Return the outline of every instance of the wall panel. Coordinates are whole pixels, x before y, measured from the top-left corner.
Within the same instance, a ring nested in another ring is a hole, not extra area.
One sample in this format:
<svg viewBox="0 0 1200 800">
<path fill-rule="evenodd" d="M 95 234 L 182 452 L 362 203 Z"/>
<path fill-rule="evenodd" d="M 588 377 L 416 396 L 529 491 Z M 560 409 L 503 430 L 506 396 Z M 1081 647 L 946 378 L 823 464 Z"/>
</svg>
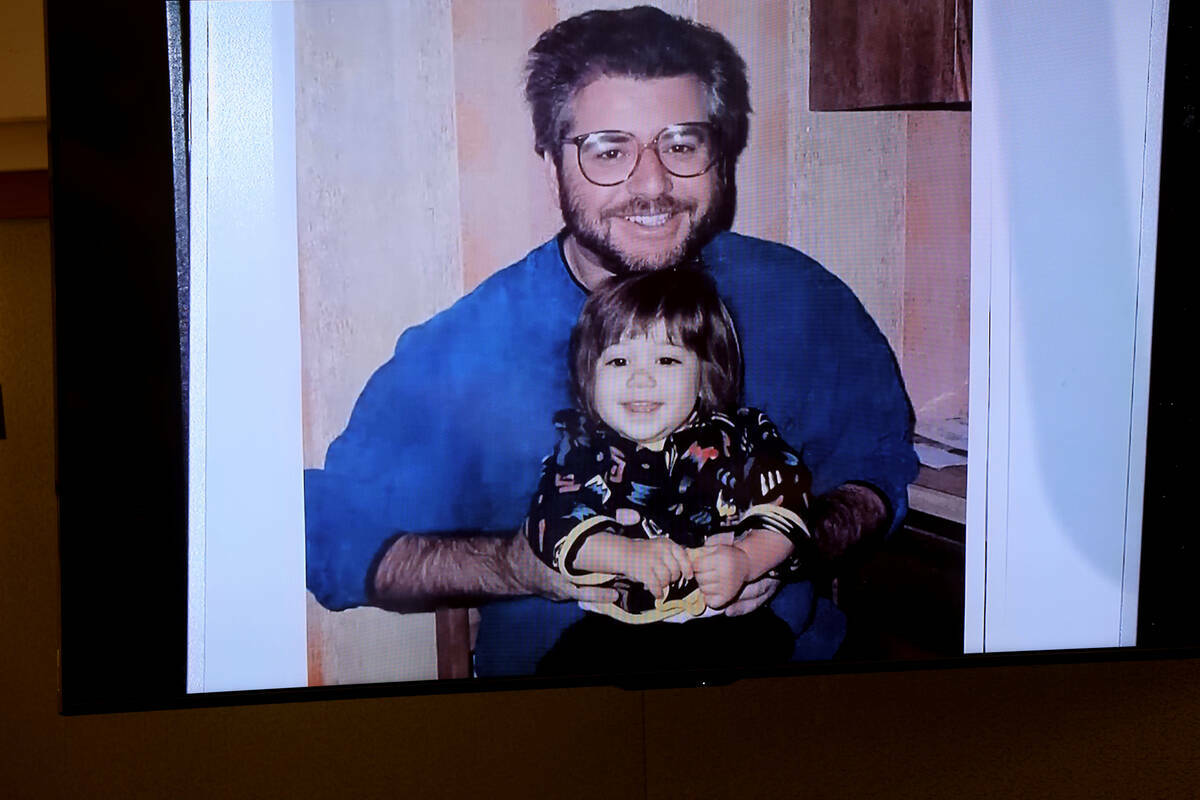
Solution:
<svg viewBox="0 0 1200 800">
<path fill-rule="evenodd" d="M 501 4 L 486 0 L 457 0 L 453 5 L 453 44 L 458 170 L 460 188 L 463 289 L 469 291 L 487 276 L 524 256 L 529 250 L 555 233 L 563 225 L 556 200 L 544 175 L 543 163 L 533 151 L 533 133 L 523 98 L 524 56 L 539 34 L 556 22 L 553 0 L 526 0 Z"/>
</svg>

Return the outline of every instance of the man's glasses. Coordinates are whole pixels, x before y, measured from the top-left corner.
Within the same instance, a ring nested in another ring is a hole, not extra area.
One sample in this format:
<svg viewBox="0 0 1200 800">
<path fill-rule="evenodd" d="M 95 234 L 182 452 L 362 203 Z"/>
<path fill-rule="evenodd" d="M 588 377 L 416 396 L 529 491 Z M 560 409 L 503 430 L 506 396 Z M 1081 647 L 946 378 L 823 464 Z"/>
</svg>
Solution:
<svg viewBox="0 0 1200 800">
<path fill-rule="evenodd" d="M 648 143 L 643 145 L 637 137 L 628 132 L 608 130 L 590 132 L 563 141 L 577 147 L 579 166 L 585 178 L 591 183 L 602 186 L 613 186 L 624 182 L 632 176 L 644 151 L 652 148 L 664 169 L 676 177 L 686 178 L 701 175 L 712 167 L 718 156 L 712 124 L 705 122 L 687 122 L 668 126 L 662 130 Z"/>
</svg>

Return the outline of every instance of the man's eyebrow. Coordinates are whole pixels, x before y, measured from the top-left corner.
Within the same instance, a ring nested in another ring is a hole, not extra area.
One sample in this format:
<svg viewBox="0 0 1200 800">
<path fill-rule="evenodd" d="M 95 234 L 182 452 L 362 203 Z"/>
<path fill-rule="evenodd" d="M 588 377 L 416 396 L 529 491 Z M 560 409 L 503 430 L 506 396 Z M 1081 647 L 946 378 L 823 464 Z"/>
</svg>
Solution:
<svg viewBox="0 0 1200 800">
<path fill-rule="evenodd" d="M 630 134 L 621 131 L 609 130 L 604 130 L 586 134 L 595 138 L 602 142 L 621 140 L 625 140 L 630 138 Z"/>
</svg>

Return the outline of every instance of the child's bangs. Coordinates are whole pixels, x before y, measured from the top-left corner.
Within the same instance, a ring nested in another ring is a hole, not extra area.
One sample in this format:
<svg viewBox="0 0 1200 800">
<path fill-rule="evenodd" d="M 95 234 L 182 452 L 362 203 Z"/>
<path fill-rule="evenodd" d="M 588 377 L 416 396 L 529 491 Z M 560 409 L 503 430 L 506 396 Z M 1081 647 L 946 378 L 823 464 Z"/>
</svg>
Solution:
<svg viewBox="0 0 1200 800">
<path fill-rule="evenodd" d="M 701 338 L 702 321 L 693 309 L 685 308 L 662 297 L 617 296 L 602 322 L 600 348 L 606 348 L 624 340 L 649 337 L 661 323 L 667 339 L 671 344 L 695 350 Z"/>
</svg>

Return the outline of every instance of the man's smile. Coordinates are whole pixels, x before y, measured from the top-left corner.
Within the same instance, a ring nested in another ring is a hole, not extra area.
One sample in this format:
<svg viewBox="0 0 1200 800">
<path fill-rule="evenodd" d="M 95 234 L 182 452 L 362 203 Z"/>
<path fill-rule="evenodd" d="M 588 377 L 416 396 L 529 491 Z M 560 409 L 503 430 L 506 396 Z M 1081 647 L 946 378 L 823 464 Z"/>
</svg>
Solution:
<svg viewBox="0 0 1200 800">
<path fill-rule="evenodd" d="M 672 215 L 668 213 L 662 213 L 655 215 L 625 216 L 624 219 L 628 221 L 642 226 L 655 227 L 664 225 Z"/>
<path fill-rule="evenodd" d="M 694 206 L 673 197 L 667 196 L 652 202 L 639 201 L 611 211 L 606 215 L 610 220 L 623 220 L 634 233 L 676 236 L 679 224 L 687 219 L 694 211 Z"/>
<path fill-rule="evenodd" d="M 617 214 L 611 217 L 614 223 L 614 233 L 633 246 L 645 246 L 661 247 L 678 239 L 684 235 L 683 229 L 687 227 L 688 211 L 684 209 L 658 211 L 654 213 Z"/>
</svg>

